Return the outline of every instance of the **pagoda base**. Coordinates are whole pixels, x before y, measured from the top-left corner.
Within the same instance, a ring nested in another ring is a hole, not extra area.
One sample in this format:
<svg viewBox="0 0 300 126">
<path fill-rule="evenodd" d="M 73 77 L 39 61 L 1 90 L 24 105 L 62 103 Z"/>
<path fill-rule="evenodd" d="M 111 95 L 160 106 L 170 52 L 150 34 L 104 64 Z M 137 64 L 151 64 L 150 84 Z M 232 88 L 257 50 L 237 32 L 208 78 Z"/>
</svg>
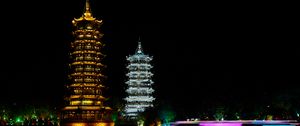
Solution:
<svg viewBox="0 0 300 126">
<path fill-rule="evenodd" d="M 61 123 L 61 126 L 114 126 L 114 122 L 83 122 L 77 121 L 79 122 L 65 122 Z"/>
</svg>

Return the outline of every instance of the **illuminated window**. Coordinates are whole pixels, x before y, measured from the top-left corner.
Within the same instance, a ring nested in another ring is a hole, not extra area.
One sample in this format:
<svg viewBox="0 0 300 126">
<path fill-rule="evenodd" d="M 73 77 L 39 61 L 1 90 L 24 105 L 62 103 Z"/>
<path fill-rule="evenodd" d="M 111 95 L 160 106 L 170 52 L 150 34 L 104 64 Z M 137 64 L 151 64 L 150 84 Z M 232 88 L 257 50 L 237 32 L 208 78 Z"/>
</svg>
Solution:
<svg viewBox="0 0 300 126">
<path fill-rule="evenodd" d="M 71 103 L 69 104 L 74 105 L 78 105 L 82 102 L 78 101 L 71 101 Z"/>
<path fill-rule="evenodd" d="M 93 36 L 89 34 L 87 34 L 86 37 L 90 37 L 89 38 Z"/>
<path fill-rule="evenodd" d="M 76 49 L 80 50 L 81 48 L 81 46 L 76 46 Z"/>
<path fill-rule="evenodd" d="M 92 29 L 92 26 L 88 25 L 90 26 L 87 26 L 87 29 Z"/>
<path fill-rule="evenodd" d="M 90 45 L 88 45 L 84 48 L 88 49 L 92 49 L 92 46 Z"/>
<path fill-rule="evenodd" d="M 82 104 L 85 105 L 90 105 L 94 102 L 92 101 L 82 101 Z"/>
</svg>

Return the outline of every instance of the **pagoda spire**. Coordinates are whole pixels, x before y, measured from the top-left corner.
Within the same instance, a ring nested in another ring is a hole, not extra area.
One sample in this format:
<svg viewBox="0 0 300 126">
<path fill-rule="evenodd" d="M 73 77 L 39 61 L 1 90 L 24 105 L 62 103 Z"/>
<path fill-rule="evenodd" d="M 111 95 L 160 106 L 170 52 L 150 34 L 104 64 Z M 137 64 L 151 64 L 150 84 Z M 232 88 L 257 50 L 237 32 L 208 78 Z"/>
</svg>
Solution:
<svg viewBox="0 0 300 126">
<path fill-rule="evenodd" d="M 140 38 L 139 36 L 138 42 L 138 46 L 136 50 L 136 54 L 143 54 L 143 52 L 141 44 Z"/>
<path fill-rule="evenodd" d="M 85 8 L 84 12 L 83 17 L 87 19 L 88 18 L 93 18 L 90 6 L 90 4 L 89 0 L 86 0 L 85 4 Z"/>
<path fill-rule="evenodd" d="M 92 13 L 90 4 L 90 0 L 85 0 L 85 5 L 83 13 L 81 17 L 80 18 L 76 18 L 71 22 L 76 26 L 78 22 L 83 20 L 92 21 L 96 21 L 98 23 L 102 23 L 102 20 L 98 20 L 92 16 Z"/>
<path fill-rule="evenodd" d="M 91 13 L 90 5 L 89 0 L 86 0 L 85 5 L 85 12 L 83 13 Z"/>
</svg>

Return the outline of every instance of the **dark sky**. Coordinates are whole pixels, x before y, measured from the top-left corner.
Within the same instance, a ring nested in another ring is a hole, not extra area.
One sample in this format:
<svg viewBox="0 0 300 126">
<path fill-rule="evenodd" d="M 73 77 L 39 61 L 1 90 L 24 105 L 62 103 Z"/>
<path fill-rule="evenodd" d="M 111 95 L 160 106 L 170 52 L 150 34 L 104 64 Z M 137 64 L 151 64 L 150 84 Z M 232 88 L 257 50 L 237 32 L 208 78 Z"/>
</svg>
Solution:
<svg viewBox="0 0 300 126">
<path fill-rule="evenodd" d="M 137 40 L 140 35 L 145 53 L 154 56 L 153 67 L 156 95 L 158 99 L 168 102 L 179 108 L 188 109 L 195 107 L 186 107 L 192 104 L 197 108 L 202 103 L 216 103 L 232 101 L 236 103 L 244 103 L 245 101 L 260 102 L 280 94 L 299 95 L 299 64 L 300 47 L 298 46 L 299 40 L 299 21 L 296 13 L 299 9 L 292 7 L 293 3 L 220 3 L 216 2 L 194 3 L 180 2 L 176 3 L 146 2 L 131 3 L 127 0 L 121 3 L 98 0 L 91 0 L 91 8 L 95 17 L 102 19 L 104 23 L 100 30 L 104 33 L 103 42 L 107 45 L 103 51 L 107 56 L 103 63 L 107 65 L 107 69 L 105 73 L 108 77 L 107 84 L 107 95 L 113 99 L 120 99 L 125 97 L 125 91 L 126 56 L 134 53 L 137 45 Z M 83 11 L 84 0 L 63 0 L 26 1 L 16 0 L 3 3 L 1 10 L 1 32 L 1 66 L 0 75 L 1 91 L 0 98 L 2 99 L 1 103 L 51 103 L 60 104 L 63 98 L 63 90 L 67 75 L 68 53 L 68 47 L 72 39 L 71 19 L 80 17 Z"/>
</svg>

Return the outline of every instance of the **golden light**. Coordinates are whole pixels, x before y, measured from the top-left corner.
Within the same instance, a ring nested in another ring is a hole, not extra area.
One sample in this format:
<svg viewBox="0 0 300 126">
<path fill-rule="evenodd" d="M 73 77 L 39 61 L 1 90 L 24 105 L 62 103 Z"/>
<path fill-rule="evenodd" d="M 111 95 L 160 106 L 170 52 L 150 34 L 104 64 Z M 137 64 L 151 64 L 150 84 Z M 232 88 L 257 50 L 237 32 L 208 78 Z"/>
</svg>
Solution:
<svg viewBox="0 0 300 126">
<path fill-rule="evenodd" d="M 100 122 L 90 123 L 78 122 L 76 123 L 69 123 L 64 125 L 67 126 L 114 126 L 114 123 L 110 123 Z"/>
<path fill-rule="evenodd" d="M 92 16 L 88 0 L 86 0 L 86 10 L 80 18 L 75 18 L 72 22 L 75 29 L 73 32 L 73 36 L 75 40 L 71 43 L 71 47 L 70 58 L 72 60 L 69 65 L 70 72 L 68 76 L 71 82 L 66 86 L 69 90 L 69 92 L 65 99 L 68 104 L 64 107 L 62 116 L 62 120 L 68 120 L 65 122 L 63 122 L 63 126 L 114 126 L 114 123 L 109 120 L 104 120 L 109 122 L 103 122 L 101 114 L 105 113 L 107 115 L 106 110 L 102 111 L 103 107 L 102 102 L 106 99 L 101 95 L 103 85 L 102 84 L 103 82 L 101 76 L 105 76 L 101 74 L 100 68 L 101 70 L 105 66 L 101 63 L 101 59 L 105 56 L 100 51 L 104 45 L 99 39 L 104 35 L 96 28 L 99 28 L 103 20 L 98 20 Z M 81 111 L 81 116 L 75 116 L 75 112 Z"/>
</svg>

